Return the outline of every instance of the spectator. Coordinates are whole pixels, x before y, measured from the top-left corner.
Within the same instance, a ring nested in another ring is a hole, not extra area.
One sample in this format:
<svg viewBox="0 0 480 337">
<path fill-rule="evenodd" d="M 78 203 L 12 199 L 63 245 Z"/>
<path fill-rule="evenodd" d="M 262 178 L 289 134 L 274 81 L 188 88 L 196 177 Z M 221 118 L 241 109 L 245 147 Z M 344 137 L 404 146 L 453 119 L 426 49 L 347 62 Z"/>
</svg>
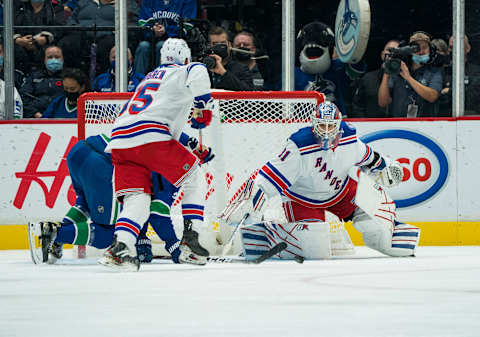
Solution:
<svg viewBox="0 0 480 337">
<path fill-rule="evenodd" d="M 443 83 L 439 98 L 435 107 L 435 117 L 452 117 L 452 105 L 451 94 L 450 90 L 452 78 L 451 67 L 451 56 L 448 48 L 448 44 L 442 39 L 433 39 L 432 42 L 436 49 L 436 54 L 433 60 L 432 65 L 440 68 L 442 72 Z"/>
<path fill-rule="evenodd" d="M 59 46 L 50 46 L 45 49 L 44 64 L 44 68 L 34 71 L 31 75 L 27 77 L 25 82 L 20 91 L 21 96 L 24 101 L 24 118 L 41 118 L 45 110 L 53 98 L 63 93 L 61 72 L 63 68 L 63 64 L 64 60 L 62 50 Z"/>
<path fill-rule="evenodd" d="M 16 89 L 19 91 L 25 82 L 25 75 L 22 71 L 18 69 L 14 69 L 14 84 Z M 1 58 L 0 75 L 1 79 L 4 79 L 4 50 L 3 45 L 0 41 L 0 52 Z"/>
<path fill-rule="evenodd" d="M 103 31 L 93 32 L 77 31 L 70 33 L 62 39 L 59 44 L 65 52 L 66 66 L 70 67 L 79 68 L 86 72 L 89 70 L 89 64 L 91 60 L 94 55 L 97 62 L 95 72 L 103 72 L 107 70 L 109 66 L 107 62 L 110 49 L 114 46 L 115 41 L 114 31 Z M 89 27 L 94 25 L 99 26 L 115 26 L 115 0 L 78 0 L 77 4 L 67 22 L 68 25 Z M 128 0 L 128 4 L 127 13 L 130 19 L 129 24 L 133 25 L 137 22 L 138 8 L 138 4 L 136 0 Z M 129 38 L 129 42 L 132 46 L 136 43 L 134 34 L 130 34 Z M 91 43 L 96 42 L 96 49 L 91 50 Z"/>
<path fill-rule="evenodd" d="M 464 83 L 465 89 L 464 96 L 465 98 L 464 115 L 476 115 L 480 114 L 480 97 L 478 93 L 480 92 L 480 66 L 473 64 L 469 58 L 469 55 L 471 51 L 471 47 L 468 36 L 465 34 L 464 41 L 464 59 L 465 63 L 464 70 L 465 74 Z M 451 90 L 452 74 L 452 66 L 447 64 L 445 71 L 446 80 L 444 82 L 444 86 L 441 92 L 442 93 L 441 102 L 442 102 L 439 113 L 440 116 L 452 116 L 452 94 Z M 451 54 L 454 42 L 452 35 L 449 40 L 449 51 Z"/>
<path fill-rule="evenodd" d="M 49 105 L 42 116 L 44 118 L 77 118 L 77 101 L 80 95 L 88 90 L 88 78 L 81 70 L 68 68 L 63 71 L 63 83 L 64 93 L 60 96 L 56 97 Z"/>
<path fill-rule="evenodd" d="M 427 33 L 423 32 L 416 32 L 410 37 L 409 44 L 417 44 L 420 49 L 417 53 L 412 55 L 408 65 L 402 60 L 399 75 L 390 75 L 384 72 L 378 93 L 378 102 L 381 107 L 386 107 L 391 103 L 390 112 L 390 117 L 430 117 L 435 115 L 435 108 L 434 103 L 438 100 L 440 92 L 442 88 L 442 74 L 440 69 L 429 64 L 434 56 L 432 52 L 431 39 Z"/>
<path fill-rule="evenodd" d="M 213 27 L 209 32 L 209 42 L 213 53 L 211 57 L 215 58 L 216 62 L 215 66 L 209 69 L 212 76 L 212 88 L 239 91 L 249 91 L 254 89 L 252 76 L 249 70 L 248 66 L 232 60 L 231 55 L 231 44 L 228 38 L 227 32 L 221 27 Z"/>
<path fill-rule="evenodd" d="M 353 109 L 349 117 L 358 118 L 379 118 L 388 117 L 388 110 L 389 106 L 383 108 L 378 105 L 378 91 L 384 72 L 383 67 L 366 73 L 364 76 L 359 79 L 353 97 Z M 388 55 L 390 48 L 397 48 L 399 45 L 399 41 L 395 40 L 389 40 L 386 44 L 380 54 L 382 63 L 385 61 L 386 55 Z"/>
<path fill-rule="evenodd" d="M 21 98 L 16 88 L 14 88 L 14 92 L 15 108 L 13 116 L 15 120 L 23 117 L 23 103 Z M 5 82 L 0 78 L 0 119 L 6 119 L 5 98 Z M 4 52 L 2 43 L 0 46 L 0 70 L 3 75 Z"/>
<path fill-rule="evenodd" d="M 110 66 L 107 72 L 101 74 L 95 79 L 93 87 L 93 91 L 104 92 L 115 92 L 115 57 L 116 51 L 115 47 L 112 47 L 109 58 Z M 132 54 L 130 49 L 128 48 L 127 52 L 128 62 L 128 84 L 127 91 L 134 92 L 139 83 L 143 80 L 144 76 L 134 71 L 133 66 L 133 59 Z"/>
<path fill-rule="evenodd" d="M 15 60 L 20 70 L 27 74 L 41 66 L 42 62 L 43 48 L 62 37 L 60 33 L 55 33 L 39 28 L 31 31 L 14 34 L 15 49 Z M 16 2 L 14 18 L 14 24 L 20 26 L 34 26 L 57 25 L 64 25 L 66 21 L 64 14 L 63 6 L 56 3 L 52 3 L 52 0 L 31 0 L 26 2 L 26 1 Z"/>
<path fill-rule="evenodd" d="M 239 49 L 244 50 L 251 53 L 244 53 L 237 51 L 233 51 L 234 58 L 240 63 L 247 65 L 252 76 L 253 80 L 253 85 L 255 90 L 259 91 L 263 90 L 264 80 L 258 66 L 256 60 L 252 57 L 256 54 L 257 50 L 255 43 L 255 39 L 252 33 L 245 31 L 240 31 L 234 38 L 233 43 L 233 47 Z"/>
<path fill-rule="evenodd" d="M 135 54 L 135 70 L 143 74 L 146 74 L 155 67 L 160 64 L 160 50 L 165 40 L 169 37 L 177 37 L 179 29 L 179 18 L 188 19 L 192 19 L 196 17 L 197 9 L 197 4 L 196 0 L 172 0 L 168 1 L 146 0 L 142 0 L 140 9 L 138 22 L 139 26 L 152 28 L 151 32 L 145 33 L 144 40 L 138 44 Z M 153 36 L 155 47 L 155 64 L 150 64 L 151 48 L 151 41 Z"/>
</svg>

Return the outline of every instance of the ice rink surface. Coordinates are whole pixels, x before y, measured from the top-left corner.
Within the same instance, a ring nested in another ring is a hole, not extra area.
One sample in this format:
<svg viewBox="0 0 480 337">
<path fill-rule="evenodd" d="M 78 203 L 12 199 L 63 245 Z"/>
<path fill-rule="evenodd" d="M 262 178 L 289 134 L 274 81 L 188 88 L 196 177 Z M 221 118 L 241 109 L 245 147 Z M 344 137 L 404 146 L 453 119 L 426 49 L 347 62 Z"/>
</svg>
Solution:
<svg viewBox="0 0 480 337">
<path fill-rule="evenodd" d="M 142 266 L 139 273 L 114 273 L 97 264 L 95 259 L 79 260 L 65 259 L 58 265 L 33 265 L 28 251 L 0 251 L 0 336 L 83 336 L 115 337 L 132 336 L 204 336 L 259 336 L 263 337 L 306 336 L 407 336 L 411 337 L 428 336 L 480 336 L 480 247 L 419 247 L 416 258 L 387 258 L 364 247 L 359 247 L 354 257 L 332 260 L 310 261 L 300 264 L 290 261 L 268 261 L 259 265 L 233 264 L 210 264 L 204 267 L 175 265 L 165 260 Z"/>
</svg>

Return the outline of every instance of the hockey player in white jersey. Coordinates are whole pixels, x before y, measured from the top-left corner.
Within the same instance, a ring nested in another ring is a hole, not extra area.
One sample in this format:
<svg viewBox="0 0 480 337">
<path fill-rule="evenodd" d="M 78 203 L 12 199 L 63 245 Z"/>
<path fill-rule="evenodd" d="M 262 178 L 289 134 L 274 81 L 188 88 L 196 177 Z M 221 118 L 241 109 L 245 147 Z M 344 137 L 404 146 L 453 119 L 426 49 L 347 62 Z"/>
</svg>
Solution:
<svg viewBox="0 0 480 337">
<path fill-rule="evenodd" d="M 325 210 L 333 213 L 341 220 L 353 220 L 355 228 L 360 231 L 367 246 L 389 256 L 412 256 L 419 241 L 420 230 L 416 227 L 397 221 L 394 203 L 380 186 L 378 193 L 382 193 L 379 198 L 376 193 L 357 195 L 357 181 L 350 176 L 351 169 L 356 166 L 367 173 L 376 175 L 381 185 L 388 187 L 397 185 L 403 179 L 403 170 L 400 164 L 384 157 L 357 138 L 356 129 L 342 120 L 341 113 L 335 104 L 327 101 L 319 104 L 311 119 L 313 127 L 304 127 L 290 136 L 285 147 L 278 156 L 265 164 L 260 170 L 255 179 L 247 183 L 245 189 L 225 210 L 222 216 L 226 221 L 238 223 L 242 218 L 247 226 L 242 228 L 244 252 L 247 257 L 261 254 L 265 247 L 283 241 L 290 245 L 282 254 L 286 258 L 302 254 L 301 247 L 295 244 L 296 239 L 294 230 L 296 223 L 310 223 L 309 227 L 314 229 L 315 222 L 325 222 Z M 262 221 L 262 208 L 266 199 L 281 194 L 284 212 L 290 226 L 287 227 Z M 357 205 L 366 205 L 363 210 Z M 259 223 L 258 227 L 250 225 Z"/>
<path fill-rule="evenodd" d="M 135 243 L 142 225 L 148 219 L 151 196 L 151 171 L 158 172 L 176 187 L 183 186 L 182 212 L 184 220 L 184 230 L 180 248 L 182 252 L 179 257 L 180 261 L 202 260 L 200 264 L 204 264 L 209 252 L 198 243 L 198 233 L 203 223 L 203 218 L 205 187 L 198 165 L 203 155 L 207 156 L 209 151 L 197 150 L 198 157 L 186 149 L 178 141 L 182 131 L 188 120 L 193 101 L 194 109 L 190 125 L 195 128 L 204 128 L 211 122 L 213 102 L 210 93 L 210 82 L 206 66 L 201 63 L 190 63 L 192 53 L 183 39 L 168 38 L 161 49 L 161 66 L 149 73 L 139 85 L 134 95 L 123 107 L 115 121 L 107 151 L 112 153 L 116 197 L 123 202 L 123 209 L 116 222 L 114 242 L 107 250 L 99 262 L 107 266 L 117 266 L 124 269 L 138 269 L 135 255 Z"/>
</svg>

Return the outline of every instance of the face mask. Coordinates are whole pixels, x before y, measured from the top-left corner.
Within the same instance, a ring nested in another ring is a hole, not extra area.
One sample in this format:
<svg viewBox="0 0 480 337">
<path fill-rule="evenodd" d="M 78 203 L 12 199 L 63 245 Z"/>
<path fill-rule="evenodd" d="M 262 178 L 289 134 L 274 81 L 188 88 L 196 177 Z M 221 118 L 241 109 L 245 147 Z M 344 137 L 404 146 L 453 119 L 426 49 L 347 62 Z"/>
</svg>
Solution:
<svg viewBox="0 0 480 337">
<path fill-rule="evenodd" d="M 80 95 L 80 93 L 78 92 L 69 92 L 65 91 L 65 96 L 66 96 L 68 101 L 71 102 L 76 102 L 78 99 Z"/>
<path fill-rule="evenodd" d="M 63 67 L 63 62 L 59 59 L 54 58 L 52 59 L 48 59 L 46 63 L 46 67 L 49 71 L 56 72 L 60 71 Z"/>
<path fill-rule="evenodd" d="M 213 53 L 219 56 L 223 59 L 227 58 L 228 56 L 228 49 L 227 44 L 216 44 L 214 45 L 213 45 L 211 49 L 212 49 Z"/>
<path fill-rule="evenodd" d="M 4 61 L 3 56 L 0 55 L 0 67 L 3 67 Z"/>
<path fill-rule="evenodd" d="M 236 60 L 241 61 L 245 61 L 250 60 L 251 56 L 251 55 L 247 53 L 237 52 L 239 51 L 234 51 L 234 54 L 233 54 Z M 246 50 L 244 51 L 250 51 L 248 48 L 240 47 L 236 49 Z"/>
<path fill-rule="evenodd" d="M 429 54 L 421 55 L 414 54 L 413 56 L 412 54 L 412 61 L 416 63 L 417 64 L 426 64 L 429 60 L 430 59 Z"/>
</svg>

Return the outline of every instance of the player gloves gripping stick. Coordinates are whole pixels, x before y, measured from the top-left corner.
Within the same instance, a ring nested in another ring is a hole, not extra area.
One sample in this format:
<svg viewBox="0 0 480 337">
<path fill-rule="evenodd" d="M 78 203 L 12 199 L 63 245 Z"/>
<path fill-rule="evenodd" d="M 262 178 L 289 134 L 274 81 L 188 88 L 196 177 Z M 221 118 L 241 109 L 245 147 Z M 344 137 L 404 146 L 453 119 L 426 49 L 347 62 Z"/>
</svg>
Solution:
<svg viewBox="0 0 480 337">
<path fill-rule="evenodd" d="M 289 247 L 279 254 L 280 258 L 291 259 L 299 256 L 309 259 L 329 257 L 328 229 L 325 234 L 325 212 L 327 211 L 346 221 L 353 218 L 354 227 L 362 233 L 365 245 L 388 256 L 413 256 L 420 237 L 420 229 L 414 226 L 399 222 L 396 215 L 396 206 L 383 187 L 392 187 L 402 182 L 403 170 L 399 163 L 390 161 L 357 138 L 355 128 L 342 120 L 340 111 L 332 102 L 319 103 L 311 118 L 312 126 L 302 128 L 290 136 L 284 149 L 279 149 L 279 155 L 267 163 L 243 185 L 243 189 L 225 209 L 221 216 L 227 223 L 243 223 L 240 229 L 245 258 L 252 259 L 279 242 L 286 242 Z M 262 221 L 263 207 L 267 199 L 280 195 L 287 223 L 277 223 Z M 349 175 L 352 167 L 358 167 L 361 171 L 357 184 L 356 178 Z M 366 173 L 377 179 L 377 184 Z"/>
</svg>

